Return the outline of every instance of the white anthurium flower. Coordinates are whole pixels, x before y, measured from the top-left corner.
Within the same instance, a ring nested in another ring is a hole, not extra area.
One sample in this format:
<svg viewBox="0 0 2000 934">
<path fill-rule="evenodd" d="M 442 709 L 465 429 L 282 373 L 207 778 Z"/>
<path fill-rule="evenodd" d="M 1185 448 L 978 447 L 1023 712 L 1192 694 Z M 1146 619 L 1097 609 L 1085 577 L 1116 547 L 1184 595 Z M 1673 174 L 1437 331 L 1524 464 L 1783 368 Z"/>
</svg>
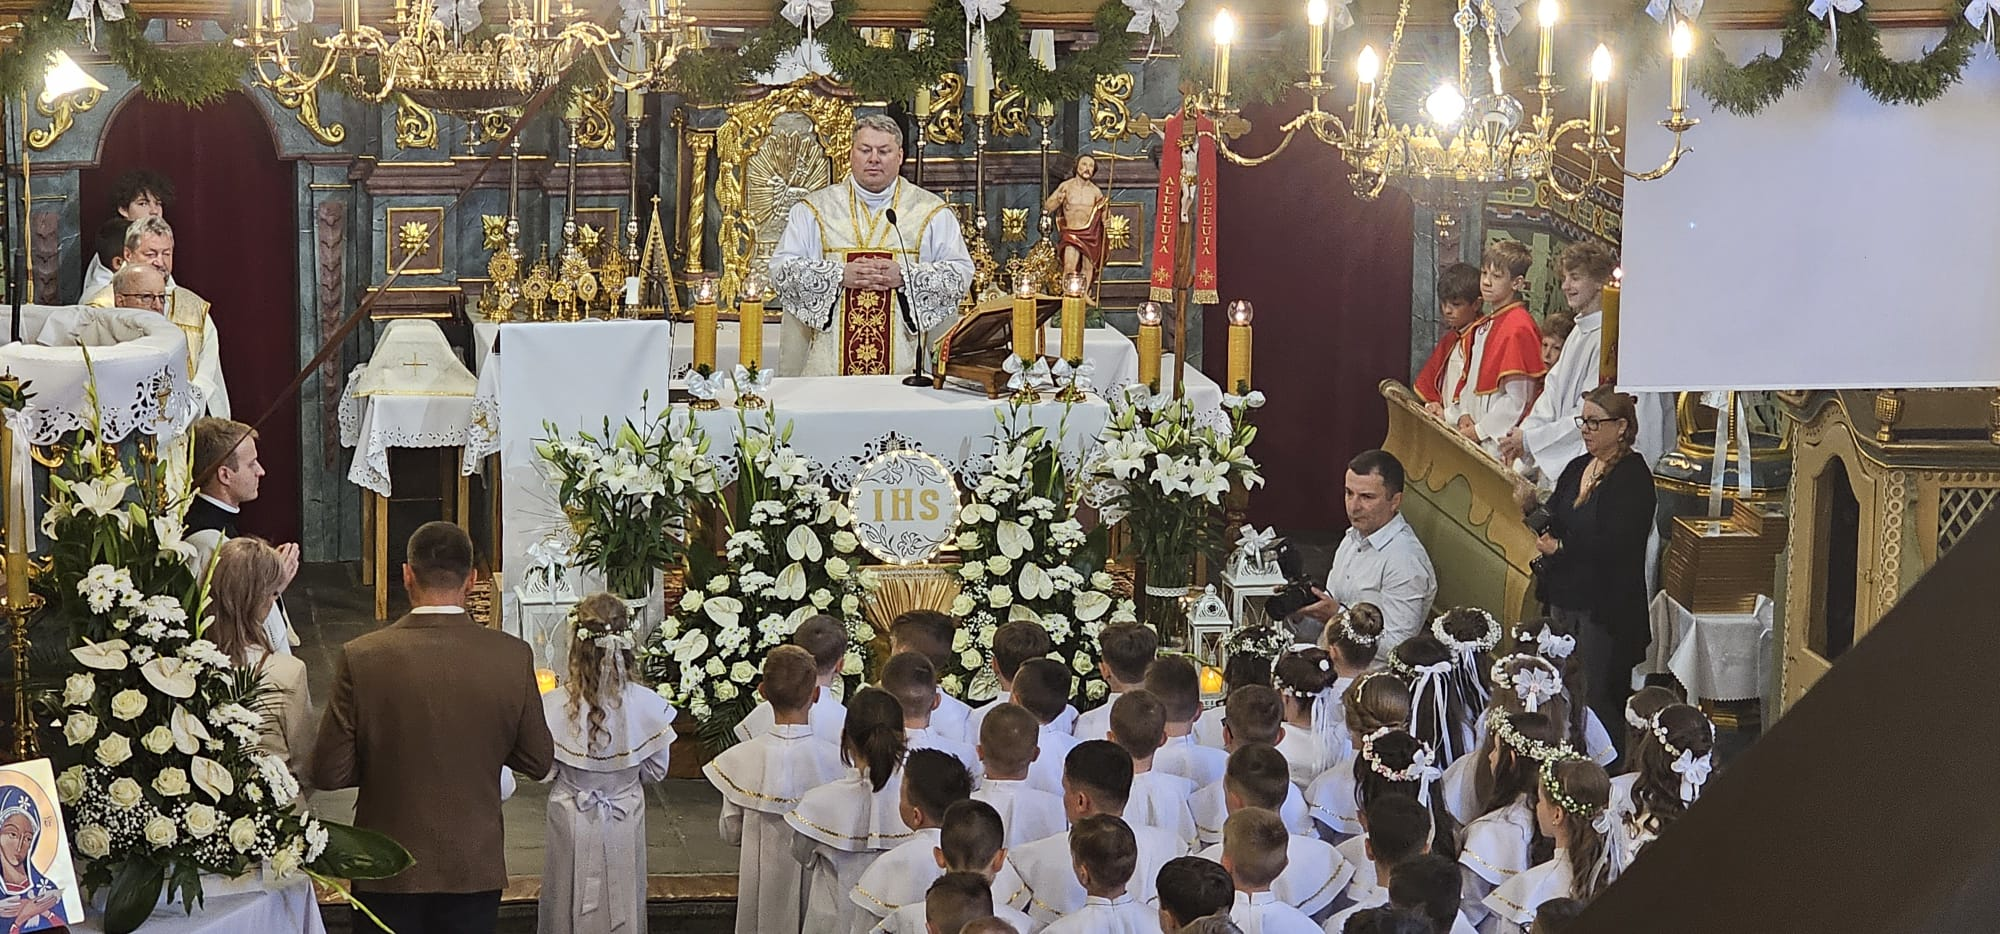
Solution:
<svg viewBox="0 0 2000 934">
<path fill-rule="evenodd" d="M 1077 619 L 1086 622 L 1097 620 L 1110 610 L 1112 601 L 1109 595 L 1096 591 L 1082 591 L 1076 595 L 1074 607 Z"/>
<path fill-rule="evenodd" d="M 808 586 L 808 579 L 802 562 L 794 561 L 780 572 L 772 589 L 771 595 L 772 599 L 788 601 L 804 599 Z"/>
<path fill-rule="evenodd" d="M 786 545 L 788 555 L 795 561 L 806 560 L 819 561 L 824 557 L 823 546 L 818 536 L 810 526 L 800 524 L 787 536 Z"/>
<path fill-rule="evenodd" d="M 742 610 L 742 602 L 734 597 L 719 596 L 711 598 L 704 603 L 702 610 L 711 620 L 722 626 L 733 626 L 738 624 L 738 618 Z"/>
<path fill-rule="evenodd" d="M 195 787 L 218 802 L 235 791 L 235 782 L 228 768 L 220 763 L 204 757 L 197 755 L 192 757 L 189 773 Z"/>
<path fill-rule="evenodd" d="M 87 640 L 84 645 L 72 649 L 71 653 L 80 664 L 93 669 L 114 671 L 126 669 L 128 662 L 126 652 L 130 645 L 122 639 L 114 639 L 99 643 L 92 643 Z"/>
<path fill-rule="evenodd" d="M 674 644 L 673 655 L 675 661 L 684 665 L 692 662 L 704 655 L 709 650 L 709 641 L 705 632 L 697 629 L 688 631 Z"/>
<path fill-rule="evenodd" d="M 192 755 L 201 749 L 203 743 L 212 740 L 211 735 L 203 723 L 183 707 L 176 705 L 169 722 L 174 748 L 183 754 Z"/>
<path fill-rule="evenodd" d="M 996 525 L 996 544 L 1003 555 L 1010 559 L 1015 559 L 1034 547 L 1032 535 L 1020 524 L 1011 520 L 1002 520 Z"/>
<path fill-rule="evenodd" d="M 196 689 L 196 675 L 201 668 L 198 664 L 176 657 L 163 656 L 155 658 L 141 666 L 141 673 L 149 684 L 167 695 L 178 698 L 192 697 Z"/>
<path fill-rule="evenodd" d="M 1034 563 L 1024 563 L 1017 581 L 1017 588 L 1020 598 L 1024 600 L 1046 599 L 1054 594 L 1054 585 L 1048 573 Z"/>
<path fill-rule="evenodd" d="M 1029 451 L 1023 446 L 1013 446 L 993 459 L 993 475 L 1001 477 L 1019 478 L 1025 471 Z"/>
<path fill-rule="evenodd" d="M 998 512 L 992 505 L 981 502 L 971 502 L 960 509 L 960 523 L 968 525 L 998 521 Z"/>
<path fill-rule="evenodd" d="M 1040 625 L 1044 620 L 1041 614 L 1032 608 L 1018 604 L 1014 604 L 1008 609 L 1007 622 L 1028 622 Z"/>
</svg>

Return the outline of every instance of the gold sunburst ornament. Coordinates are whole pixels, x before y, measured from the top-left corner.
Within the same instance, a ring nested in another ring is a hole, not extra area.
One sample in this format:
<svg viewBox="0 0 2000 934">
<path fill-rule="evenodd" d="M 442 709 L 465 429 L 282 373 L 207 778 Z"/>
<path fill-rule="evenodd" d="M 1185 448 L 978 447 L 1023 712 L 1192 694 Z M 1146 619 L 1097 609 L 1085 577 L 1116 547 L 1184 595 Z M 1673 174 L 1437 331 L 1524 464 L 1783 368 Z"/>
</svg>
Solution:
<svg viewBox="0 0 2000 934">
<path fill-rule="evenodd" d="M 397 245 L 406 257 L 416 254 L 426 249 L 430 241 L 432 227 L 427 223 L 416 221 L 409 221 L 399 227 L 397 233 Z"/>
<path fill-rule="evenodd" d="M 1106 249 L 1111 250 L 1122 250 L 1131 246 L 1131 219 L 1128 215 L 1108 214 L 1105 218 Z"/>
<path fill-rule="evenodd" d="M 505 215 L 482 215 L 482 227 L 483 249 L 490 251 L 501 251 L 507 246 L 507 219 Z"/>
</svg>

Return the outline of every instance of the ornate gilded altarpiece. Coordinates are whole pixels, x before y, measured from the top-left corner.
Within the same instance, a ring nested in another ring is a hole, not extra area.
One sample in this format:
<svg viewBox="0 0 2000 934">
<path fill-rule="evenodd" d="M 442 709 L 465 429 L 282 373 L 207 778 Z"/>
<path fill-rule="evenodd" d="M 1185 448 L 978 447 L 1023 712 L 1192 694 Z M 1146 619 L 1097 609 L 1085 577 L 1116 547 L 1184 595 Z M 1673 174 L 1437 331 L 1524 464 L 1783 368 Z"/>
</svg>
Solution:
<svg viewBox="0 0 2000 934">
<path fill-rule="evenodd" d="M 772 89 L 759 98 L 728 106 L 726 119 L 714 133 L 715 170 L 714 191 L 720 218 L 716 237 L 721 264 L 719 284 L 723 303 L 729 304 L 751 272 L 762 276 L 781 237 L 791 207 L 815 189 L 845 179 L 849 172 L 846 156 L 854 121 L 854 105 L 814 79 Z"/>
</svg>

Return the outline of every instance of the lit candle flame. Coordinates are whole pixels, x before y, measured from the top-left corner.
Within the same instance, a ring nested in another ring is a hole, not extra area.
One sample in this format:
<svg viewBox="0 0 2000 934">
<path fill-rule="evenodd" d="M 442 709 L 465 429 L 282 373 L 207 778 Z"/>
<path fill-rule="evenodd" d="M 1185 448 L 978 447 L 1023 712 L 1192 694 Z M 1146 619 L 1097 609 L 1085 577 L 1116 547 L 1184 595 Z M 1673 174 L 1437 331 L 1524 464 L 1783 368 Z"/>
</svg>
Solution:
<svg viewBox="0 0 2000 934">
<path fill-rule="evenodd" d="M 1676 21 L 1671 36 L 1672 56 L 1677 59 L 1685 59 L 1691 54 L 1693 43 L 1692 31 L 1685 21 Z"/>
<path fill-rule="evenodd" d="M 1236 37 L 1237 23 L 1228 9 L 1219 9 L 1215 16 L 1213 26 L 1213 36 L 1216 44 L 1225 46 L 1233 44 Z"/>
<path fill-rule="evenodd" d="M 1358 80 L 1363 84 L 1374 84 L 1380 72 L 1380 59 L 1371 44 L 1363 48 L 1358 56 L 1356 65 Z"/>
<path fill-rule="evenodd" d="M 1602 84 L 1608 81 L 1611 75 L 1613 63 L 1611 53 L 1605 45 L 1599 43 L 1592 55 L 1590 65 L 1591 80 L 1595 83 Z"/>
<path fill-rule="evenodd" d="M 1322 26 L 1326 23 L 1328 15 L 1328 8 L 1326 0 L 1309 0 L 1306 7 L 1307 17 L 1310 25 L 1317 28 Z"/>
<path fill-rule="evenodd" d="M 1554 26 L 1559 20 L 1561 9 L 1558 0 L 1540 0 L 1537 11 L 1539 25 L 1545 28 Z"/>
</svg>

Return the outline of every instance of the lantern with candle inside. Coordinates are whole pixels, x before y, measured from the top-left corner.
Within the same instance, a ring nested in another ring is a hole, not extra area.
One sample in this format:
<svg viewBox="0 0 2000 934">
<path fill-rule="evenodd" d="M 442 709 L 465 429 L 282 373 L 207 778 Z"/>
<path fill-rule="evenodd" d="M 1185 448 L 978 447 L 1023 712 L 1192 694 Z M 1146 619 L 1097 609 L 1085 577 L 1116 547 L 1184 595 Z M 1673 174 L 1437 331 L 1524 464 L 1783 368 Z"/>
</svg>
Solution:
<svg viewBox="0 0 2000 934">
<path fill-rule="evenodd" d="M 1237 300 L 1228 304 L 1227 313 L 1229 323 L 1227 347 L 1227 386 L 1230 393 L 1240 395 L 1248 393 L 1250 389 L 1252 340 L 1251 325 L 1255 313 L 1251 301 Z"/>
<path fill-rule="evenodd" d="M 1139 357 L 1138 366 L 1138 381 L 1156 393 L 1159 389 L 1162 351 L 1162 323 L 1164 319 L 1164 308 L 1159 302 L 1148 301 L 1141 304 L 1137 310 L 1138 330 L 1137 341 Z"/>
<path fill-rule="evenodd" d="M 1023 274 L 1016 277 L 1012 313 L 1012 345 L 1017 356 L 1027 362 L 1037 356 L 1036 345 L 1038 326 L 1036 311 L 1036 293 L 1033 281 L 1028 275 Z"/>
<path fill-rule="evenodd" d="M 695 284 L 693 291 L 693 308 L 694 330 L 692 358 L 692 368 L 704 376 L 714 371 L 716 350 L 718 309 L 716 305 L 717 287 L 713 277 L 704 277 Z"/>
<path fill-rule="evenodd" d="M 559 684 L 556 674 L 552 669 L 544 668 L 537 668 L 534 673 L 540 694 L 547 694 L 555 690 Z"/>
<path fill-rule="evenodd" d="M 1201 701 L 1204 707 L 1213 707 L 1221 703 L 1224 697 L 1226 684 L 1223 672 L 1220 668 L 1210 665 L 1202 665 L 1199 675 L 1199 686 Z"/>
</svg>

